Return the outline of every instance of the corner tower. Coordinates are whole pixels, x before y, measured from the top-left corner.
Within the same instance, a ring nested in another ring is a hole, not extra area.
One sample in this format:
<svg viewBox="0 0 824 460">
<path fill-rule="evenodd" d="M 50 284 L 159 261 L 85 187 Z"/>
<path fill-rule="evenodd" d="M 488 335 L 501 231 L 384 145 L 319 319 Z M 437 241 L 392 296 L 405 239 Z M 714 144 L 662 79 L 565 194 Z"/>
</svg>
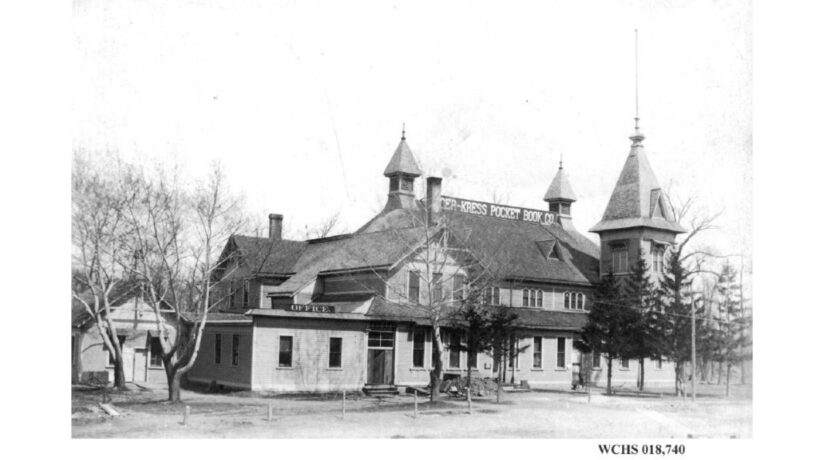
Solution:
<svg viewBox="0 0 824 460">
<path fill-rule="evenodd" d="M 545 194 L 543 199 L 548 203 L 549 211 L 558 214 L 560 225 L 566 229 L 573 228 L 571 213 L 571 204 L 576 201 L 576 196 L 572 188 L 569 180 L 563 168 L 563 161 L 561 160 L 555 176 Z"/>
<path fill-rule="evenodd" d="M 415 208 L 414 182 L 422 173 L 411 150 L 406 141 L 404 126 L 400 142 L 385 169 L 384 176 L 389 178 L 389 188 L 388 199 L 384 211 L 401 208 L 411 209 Z"/>
<path fill-rule="evenodd" d="M 644 257 L 650 270 L 655 277 L 664 271 L 665 257 L 668 248 L 674 244 L 677 234 L 686 232 L 684 228 L 676 222 L 668 201 L 658 183 L 645 153 L 643 142 L 646 138 L 639 129 L 638 90 L 638 41 L 636 29 L 635 34 L 636 97 L 635 132 L 630 138 L 632 142 L 631 148 L 602 218 L 590 231 L 599 234 L 601 248 L 600 267 L 601 276 L 613 271 L 615 275 L 627 275 L 640 258 Z"/>
<path fill-rule="evenodd" d="M 636 117 L 635 133 L 630 138 L 632 142 L 631 148 L 602 218 L 590 231 L 599 234 L 601 245 L 601 274 L 605 275 L 611 271 L 618 276 L 628 274 L 641 255 L 646 258 L 651 271 L 655 273 L 663 272 L 664 255 L 668 247 L 674 244 L 677 234 L 686 232 L 684 228 L 676 222 L 668 202 L 658 183 L 645 153 L 642 142 L 645 138 L 638 127 L 638 118 Z"/>
</svg>

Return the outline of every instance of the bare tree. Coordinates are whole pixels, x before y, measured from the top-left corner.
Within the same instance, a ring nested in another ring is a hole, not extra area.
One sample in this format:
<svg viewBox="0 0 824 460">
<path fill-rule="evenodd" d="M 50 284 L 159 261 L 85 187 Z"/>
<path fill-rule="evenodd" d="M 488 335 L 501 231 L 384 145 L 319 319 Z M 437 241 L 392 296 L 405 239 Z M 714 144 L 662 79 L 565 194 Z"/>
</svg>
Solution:
<svg viewBox="0 0 824 460">
<path fill-rule="evenodd" d="M 154 310 L 157 330 L 161 345 L 161 355 L 167 378 L 169 402 L 179 401 L 182 376 L 190 370 L 196 360 L 209 311 L 218 303 L 211 298 L 215 268 L 224 262 L 220 257 L 221 244 L 231 235 L 243 229 L 246 221 L 242 213 L 241 200 L 229 192 L 220 165 L 215 164 L 207 179 L 191 192 L 182 186 L 176 170 L 168 173 L 161 168 L 148 175 L 138 168 L 132 167 L 121 179 L 121 183 L 137 194 L 138 198 L 127 205 L 128 243 L 137 256 L 133 274 L 140 280 L 143 292 Z M 165 315 L 175 317 L 176 331 L 163 319 Z"/>
<path fill-rule="evenodd" d="M 72 238 L 73 252 L 72 295 L 85 309 L 92 320 L 105 347 L 114 361 L 114 386 L 119 389 L 126 389 L 122 350 L 116 327 L 111 317 L 113 304 L 120 300 L 117 296 L 126 295 L 129 272 L 128 265 L 131 254 L 125 242 L 125 210 L 135 196 L 118 187 L 112 177 L 95 168 L 80 152 L 74 152 L 72 175 Z M 117 169 L 118 164 L 108 165 Z"/>
</svg>

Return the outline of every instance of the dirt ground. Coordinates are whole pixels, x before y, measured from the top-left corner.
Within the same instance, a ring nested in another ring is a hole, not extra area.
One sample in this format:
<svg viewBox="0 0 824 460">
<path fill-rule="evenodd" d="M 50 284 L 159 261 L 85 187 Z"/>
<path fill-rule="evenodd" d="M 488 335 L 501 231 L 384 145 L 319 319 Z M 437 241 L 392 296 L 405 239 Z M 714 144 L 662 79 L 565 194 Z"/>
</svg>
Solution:
<svg viewBox="0 0 824 460">
<path fill-rule="evenodd" d="M 218 394 L 184 390 L 182 404 L 164 403 L 165 388 L 134 388 L 129 392 L 111 394 L 113 405 L 122 415 L 114 417 L 106 415 L 96 406 L 101 400 L 100 390 L 78 387 L 72 389 L 72 436 L 76 438 L 455 438 L 685 438 L 689 437 L 748 438 L 752 436 L 752 400 L 750 387 L 734 386 L 732 396 L 725 399 L 723 386 L 701 385 L 696 403 L 676 398 L 670 393 L 657 389 L 643 393 L 625 391 L 609 397 L 603 394 L 603 389 L 594 389 L 590 397 L 584 392 L 534 390 L 526 392 L 506 393 L 502 404 L 496 404 L 494 397 L 474 399 L 472 415 L 468 413 L 466 402 L 449 396 L 435 406 L 420 398 L 418 417 L 414 418 L 413 396 L 404 395 L 382 398 L 347 395 L 345 418 L 340 394 L 316 395 L 278 395 L 244 391 Z M 188 422 L 183 426 L 185 406 L 191 407 Z M 267 421 L 269 403 L 273 408 L 273 421 Z"/>
</svg>

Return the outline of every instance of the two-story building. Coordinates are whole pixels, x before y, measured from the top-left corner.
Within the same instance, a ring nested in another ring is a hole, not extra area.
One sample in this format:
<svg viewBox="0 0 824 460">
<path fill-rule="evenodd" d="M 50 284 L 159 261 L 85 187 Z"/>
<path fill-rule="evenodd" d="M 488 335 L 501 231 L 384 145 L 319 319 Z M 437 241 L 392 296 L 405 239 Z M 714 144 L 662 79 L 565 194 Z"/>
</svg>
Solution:
<svg viewBox="0 0 824 460">
<path fill-rule="evenodd" d="M 484 303 L 513 310 L 517 315 L 518 347 L 526 350 L 506 364 L 507 380 L 527 380 L 532 387 L 566 387 L 571 384 L 574 365 L 582 360 L 573 343 L 585 322 L 594 284 L 604 272 L 626 273 L 637 256 L 648 257 L 653 271 L 663 267 L 663 253 L 682 229 L 676 224 L 644 153 L 638 132 L 602 220 L 591 230 L 601 237 L 600 247 L 575 229 L 572 208 L 577 198 L 561 163 L 543 199 L 548 205 L 543 211 L 442 195 L 442 179 L 429 176 L 423 200 L 416 197 L 415 185 L 422 172 L 403 135 L 383 174 L 388 178 L 388 198 L 383 210 L 354 233 L 304 241 L 283 240 L 281 215 L 271 214 L 268 238 L 235 235 L 228 240 L 216 278 L 221 279 L 216 296 L 220 313 L 211 314 L 195 367 L 190 371 L 189 380 L 255 390 L 300 391 L 360 390 L 365 387 L 427 385 L 432 364 L 432 317 L 435 303 L 458 303 L 477 280 L 484 279 Z M 482 376 L 492 376 L 497 365 L 489 355 L 469 356 L 457 348 L 460 337 L 446 330 L 443 335 L 445 373 L 464 373 L 469 364 Z M 636 385 L 636 363 L 622 360 L 613 375 L 613 385 Z M 672 382 L 672 367 L 659 362 L 647 367 L 646 382 L 651 384 Z M 602 381 L 601 359 L 595 355 L 593 379 Z"/>
</svg>

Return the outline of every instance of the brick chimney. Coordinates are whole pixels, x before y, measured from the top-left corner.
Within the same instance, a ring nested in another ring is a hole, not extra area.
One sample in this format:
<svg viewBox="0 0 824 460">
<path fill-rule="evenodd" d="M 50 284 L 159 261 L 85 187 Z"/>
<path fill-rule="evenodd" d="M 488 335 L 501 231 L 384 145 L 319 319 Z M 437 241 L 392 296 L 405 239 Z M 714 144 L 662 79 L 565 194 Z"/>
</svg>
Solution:
<svg viewBox="0 0 824 460">
<path fill-rule="evenodd" d="M 441 190 L 442 178 L 438 177 L 428 177 L 426 183 L 426 198 L 427 220 L 429 225 L 433 225 L 440 214 L 441 208 Z"/>
<path fill-rule="evenodd" d="M 282 229 L 283 215 L 273 213 L 269 215 L 269 238 L 276 241 L 282 239 Z"/>
</svg>

